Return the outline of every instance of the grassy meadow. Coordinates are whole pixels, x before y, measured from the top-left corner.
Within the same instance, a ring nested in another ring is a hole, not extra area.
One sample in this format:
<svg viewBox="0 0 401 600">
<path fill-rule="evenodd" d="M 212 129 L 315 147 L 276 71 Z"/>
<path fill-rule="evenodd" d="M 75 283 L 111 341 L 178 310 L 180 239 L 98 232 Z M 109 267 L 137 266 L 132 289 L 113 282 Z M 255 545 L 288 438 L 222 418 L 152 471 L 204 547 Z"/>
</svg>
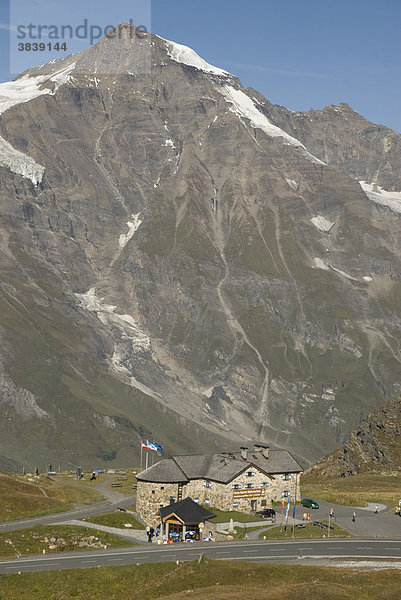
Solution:
<svg viewBox="0 0 401 600">
<path fill-rule="evenodd" d="M 398 506 L 398 502 L 401 497 L 401 472 L 387 473 L 363 473 L 347 477 L 322 477 L 322 475 L 311 471 L 302 475 L 301 480 L 301 486 L 302 496 L 313 497 L 330 502 L 352 506 L 364 506 L 369 502 L 386 504 L 392 507 L 393 511 Z"/>
<path fill-rule="evenodd" d="M 237 600 L 242 597 L 254 600 L 280 600 L 284 598 L 299 600 L 398 600 L 401 587 L 401 571 L 393 569 L 367 572 L 356 570 L 328 567 L 272 565 L 204 559 L 200 564 L 196 562 L 181 564 L 169 563 L 136 565 L 120 567 L 110 567 L 54 572 L 0 575 L 0 600 L 104 600 L 151 600 L 161 598 L 172 600 L 190 599 L 209 600 Z"/>
<path fill-rule="evenodd" d="M 103 496 L 93 487 L 89 487 L 89 482 L 79 481 L 64 475 L 48 476 L 43 474 L 37 478 L 0 473 L 0 521 L 8 521 L 32 517 L 69 510 L 77 506 L 89 505 L 103 500 Z"/>
<path fill-rule="evenodd" d="M 98 531 L 94 529 L 77 526 L 55 525 L 50 525 L 46 526 L 39 526 L 29 529 L 18 530 L 9 532 L 0 532 L 0 560 L 14 559 L 18 556 L 23 557 L 30 555 L 46 553 L 79 551 L 100 549 L 107 547 L 116 547 L 133 545 L 132 541 L 117 537 L 106 532 Z"/>
</svg>

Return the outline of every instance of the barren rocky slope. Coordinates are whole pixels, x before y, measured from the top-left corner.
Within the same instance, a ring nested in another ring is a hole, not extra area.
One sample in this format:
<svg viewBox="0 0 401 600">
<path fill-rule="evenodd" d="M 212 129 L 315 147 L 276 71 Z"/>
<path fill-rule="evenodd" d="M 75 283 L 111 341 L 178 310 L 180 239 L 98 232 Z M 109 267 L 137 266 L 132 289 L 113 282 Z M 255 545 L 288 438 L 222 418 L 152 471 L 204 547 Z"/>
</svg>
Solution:
<svg viewBox="0 0 401 600">
<path fill-rule="evenodd" d="M 396 472 L 401 470 L 401 396 L 388 402 L 382 407 L 365 418 L 358 428 L 352 432 L 344 447 L 332 453 L 317 463 L 317 464 L 308 471 L 323 476 L 337 476 L 341 477 L 370 472 Z"/>
<path fill-rule="evenodd" d="M 121 39 L 105 39 L 82 53 L 30 71 L 13 83 L 0 85 L 0 254 L 1 276 L 0 299 L 0 467 L 42 461 L 67 465 L 120 464 L 134 461 L 141 438 L 152 437 L 173 453 L 233 447 L 252 438 L 279 444 L 310 462 L 338 446 L 363 417 L 400 391 L 400 221 L 398 208 L 400 135 L 390 131 L 391 144 L 378 136 L 355 135 L 364 119 L 346 107 L 329 108 L 316 114 L 316 121 L 271 105 L 253 90 L 244 90 L 236 78 L 203 62 L 196 54 L 148 33 L 132 52 L 128 27 Z M 383 189 L 393 193 L 391 204 L 381 202 Z M 364 191 L 356 179 L 381 186 Z M 323 128 L 327 133 L 326 151 L 320 146 Z"/>
</svg>

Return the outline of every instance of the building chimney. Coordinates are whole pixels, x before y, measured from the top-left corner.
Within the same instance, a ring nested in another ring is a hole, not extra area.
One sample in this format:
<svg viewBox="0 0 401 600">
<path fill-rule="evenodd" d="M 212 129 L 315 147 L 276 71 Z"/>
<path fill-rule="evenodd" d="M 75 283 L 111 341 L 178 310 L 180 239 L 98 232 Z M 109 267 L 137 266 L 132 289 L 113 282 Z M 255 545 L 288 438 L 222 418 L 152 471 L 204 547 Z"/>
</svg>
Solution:
<svg viewBox="0 0 401 600">
<path fill-rule="evenodd" d="M 263 447 L 259 444 L 255 444 L 254 447 L 254 452 L 261 452 Z"/>
<path fill-rule="evenodd" d="M 262 447 L 262 454 L 264 457 L 264 458 L 268 459 L 269 457 L 269 446 L 266 446 Z"/>
<path fill-rule="evenodd" d="M 247 460 L 248 456 L 248 448 L 246 447 L 240 447 L 241 454 L 241 458 L 244 460 Z"/>
</svg>

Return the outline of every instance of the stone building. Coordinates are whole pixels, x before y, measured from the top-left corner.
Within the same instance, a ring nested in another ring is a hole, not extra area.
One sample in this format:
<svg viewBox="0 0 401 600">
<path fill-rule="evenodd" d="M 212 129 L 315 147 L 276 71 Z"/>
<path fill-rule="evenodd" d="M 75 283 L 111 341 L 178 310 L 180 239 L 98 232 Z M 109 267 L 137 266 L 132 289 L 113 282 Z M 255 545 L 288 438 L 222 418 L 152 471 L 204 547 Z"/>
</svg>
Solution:
<svg viewBox="0 0 401 600">
<path fill-rule="evenodd" d="M 155 525 L 160 521 L 159 509 L 169 504 L 180 501 L 188 497 L 200 504 L 226 511 L 235 510 L 248 513 L 271 507 L 273 502 L 285 500 L 296 501 L 300 500 L 300 474 L 303 468 L 287 450 L 270 450 L 268 446 L 256 445 L 252 450 L 242 447 L 239 452 L 204 455 L 174 456 L 161 461 L 137 475 L 138 482 L 136 508 L 140 515 L 147 523 Z"/>
</svg>

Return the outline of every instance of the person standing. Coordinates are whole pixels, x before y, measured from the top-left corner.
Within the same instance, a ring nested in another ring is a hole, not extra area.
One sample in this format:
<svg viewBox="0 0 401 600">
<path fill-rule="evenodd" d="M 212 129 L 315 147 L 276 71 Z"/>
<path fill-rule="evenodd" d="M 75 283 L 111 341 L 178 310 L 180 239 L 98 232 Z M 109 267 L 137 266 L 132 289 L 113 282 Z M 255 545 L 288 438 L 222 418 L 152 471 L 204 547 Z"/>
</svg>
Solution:
<svg viewBox="0 0 401 600">
<path fill-rule="evenodd" d="M 352 521 L 355 522 L 356 520 L 356 515 L 355 510 L 352 515 Z"/>
<path fill-rule="evenodd" d="M 149 533 L 150 539 L 149 538 L 150 543 L 152 543 L 152 539 L 154 535 L 154 528 L 152 527 L 150 527 L 150 529 Z"/>
<path fill-rule="evenodd" d="M 379 510 L 379 507 L 377 503 L 375 509 L 375 514 L 378 514 Z"/>
<path fill-rule="evenodd" d="M 151 543 L 152 541 L 150 531 L 151 529 L 149 525 L 146 528 L 146 532 L 148 539 L 148 543 Z"/>
</svg>

